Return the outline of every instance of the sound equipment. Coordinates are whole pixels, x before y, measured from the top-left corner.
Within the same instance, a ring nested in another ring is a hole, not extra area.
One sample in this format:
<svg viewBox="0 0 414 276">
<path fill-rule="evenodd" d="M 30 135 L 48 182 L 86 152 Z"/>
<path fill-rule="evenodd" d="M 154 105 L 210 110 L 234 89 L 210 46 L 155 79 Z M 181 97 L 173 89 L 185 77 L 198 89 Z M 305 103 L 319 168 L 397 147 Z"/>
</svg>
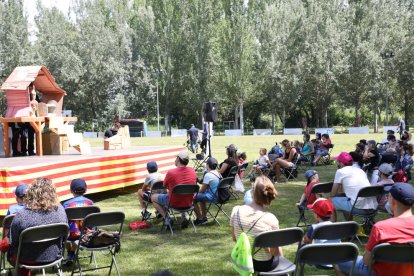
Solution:
<svg viewBox="0 0 414 276">
<path fill-rule="evenodd" d="M 215 102 L 205 102 L 203 105 L 203 116 L 205 121 L 208 122 L 215 122 L 217 119 L 217 106 Z"/>
</svg>

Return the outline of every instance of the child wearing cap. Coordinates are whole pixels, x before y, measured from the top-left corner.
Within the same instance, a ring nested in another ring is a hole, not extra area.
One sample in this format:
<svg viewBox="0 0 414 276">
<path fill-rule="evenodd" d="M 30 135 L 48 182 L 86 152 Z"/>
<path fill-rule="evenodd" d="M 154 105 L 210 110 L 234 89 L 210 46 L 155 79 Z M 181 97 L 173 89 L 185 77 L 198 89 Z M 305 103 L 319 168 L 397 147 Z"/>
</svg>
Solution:
<svg viewBox="0 0 414 276">
<path fill-rule="evenodd" d="M 375 184 L 377 185 L 386 186 L 390 186 L 394 184 L 394 182 L 392 178 L 390 178 L 393 172 L 393 168 L 390 164 L 386 163 L 384 163 L 379 166 L 378 170 L 378 174 L 380 179 L 381 180 Z M 387 212 L 386 205 L 388 198 L 387 194 L 383 194 L 379 200 L 377 209 L 384 212 Z"/>
<path fill-rule="evenodd" d="M 94 203 L 93 201 L 83 196 L 87 190 L 87 185 L 84 179 L 79 178 L 71 180 L 70 188 L 73 198 L 68 200 L 63 203 L 63 207 L 65 208 L 87 206 L 93 205 Z M 70 234 L 67 240 L 72 241 L 78 240 L 81 231 L 80 230 L 82 226 L 80 221 L 69 221 Z M 67 243 L 67 258 L 65 261 L 66 265 L 72 263 L 75 257 L 76 245 L 71 243 Z"/>
<path fill-rule="evenodd" d="M 6 215 L 7 216 L 14 214 L 25 207 L 24 202 L 24 198 L 26 194 L 26 190 L 28 186 L 25 184 L 20 184 L 16 187 L 15 192 L 15 197 L 17 204 L 12 205 L 10 206 Z"/>
<path fill-rule="evenodd" d="M 147 168 L 148 174 L 145 179 L 142 188 L 137 191 L 137 196 L 140 203 L 141 209 L 141 213 L 143 220 L 148 220 L 151 216 L 152 214 L 148 211 L 147 211 L 145 202 L 151 203 L 151 193 L 152 185 L 157 182 L 159 181 L 163 181 L 165 176 L 165 175 L 158 172 L 158 166 L 156 162 L 155 161 L 151 161 L 147 163 Z"/>
<path fill-rule="evenodd" d="M 304 237 L 303 242 L 307 244 L 310 243 L 337 243 L 342 242 L 339 240 L 320 240 L 318 239 L 312 240 L 312 234 L 314 230 L 323 225 L 329 224 L 333 223 L 330 221 L 334 213 L 334 207 L 331 201 L 324 198 L 318 198 L 312 205 L 308 205 L 308 209 L 309 208 L 313 210 L 313 215 L 315 219 L 315 223 L 308 229 Z"/>
<path fill-rule="evenodd" d="M 317 194 L 311 194 L 312 187 L 316 184 L 320 183 L 319 178 L 318 172 L 315 170 L 307 170 L 304 175 L 307 181 L 307 184 L 301 197 L 299 201 L 299 202 L 295 204 L 300 208 L 305 208 L 308 204 L 312 204 L 317 198 Z"/>
</svg>

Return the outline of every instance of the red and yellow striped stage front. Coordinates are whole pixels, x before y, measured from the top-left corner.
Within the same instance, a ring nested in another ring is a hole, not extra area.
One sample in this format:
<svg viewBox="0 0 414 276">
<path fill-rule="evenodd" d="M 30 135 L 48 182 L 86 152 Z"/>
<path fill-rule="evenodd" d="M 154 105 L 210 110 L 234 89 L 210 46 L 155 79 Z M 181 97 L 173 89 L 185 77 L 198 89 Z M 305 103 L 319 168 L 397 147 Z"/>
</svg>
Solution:
<svg viewBox="0 0 414 276">
<path fill-rule="evenodd" d="M 135 185 L 143 182 L 147 173 L 145 164 L 149 161 L 157 161 L 160 172 L 165 172 L 174 167 L 174 160 L 178 152 L 184 149 L 182 146 L 172 147 L 165 147 L 156 146 L 152 147 L 134 147 L 127 149 L 106 151 L 101 148 L 92 148 L 92 154 L 82 155 L 74 151 L 64 155 L 19 157 L 11 158 L 0 158 L 0 215 L 5 215 L 10 205 L 15 204 L 14 188 L 21 183 L 30 184 L 36 177 L 46 177 L 52 179 L 57 189 L 61 201 L 72 198 L 69 187 L 71 180 L 75 178 L 81 178 L 85 179 L 88 185 L 88 194 L 100 192 Z"/>
</svg>

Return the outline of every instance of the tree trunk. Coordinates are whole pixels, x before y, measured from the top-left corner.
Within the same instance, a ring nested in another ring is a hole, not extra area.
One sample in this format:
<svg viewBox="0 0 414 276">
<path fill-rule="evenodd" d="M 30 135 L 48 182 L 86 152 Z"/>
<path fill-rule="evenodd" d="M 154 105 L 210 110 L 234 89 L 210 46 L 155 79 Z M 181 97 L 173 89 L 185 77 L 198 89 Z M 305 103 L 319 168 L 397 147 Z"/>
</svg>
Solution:
<svg viewBox="0 0 414 276">
<path fill-rule="evenodd" d="M 169 114 L 166 113 L 164 116 L 164 128 L 167 133 L 170 131 L 169 115 Z"/>
<path fill-rule="evenodd" d="M 239 111 L 240 117 L 240 125 L 241 133 L 243 136 L 244 132 L 244 121 L 243 106 L 243 102 L 241 102 L 240 105 L 240 113 Z"/>
<path fill-rule="evenodd" d="M 271 128 L 273 135 L 275 132 L 275 115 L 273 111 L 272 112 L 272 119 Z"/>
<path fill-rule="evenodd" d="M 409 116 L 410 112 L 409 107 L 409 96 L 407 91 L 404 96 L 404 114 L 405 126 L 405 130 L 409 131 Z"/>
<path fill-rule="evenodd" d="M 374 133 L 378 133 L 378 102 L 376 102 L 375 110 L 374 115 Z"/>
<path fill-rule="evenodd" d="M 328 126 L 327 118 L 328 116 L 327 112 L 327 108 L 324 109 L 323 118 L 323 124 L 326 129 Z"/>
<path fill-rule="evenodd" d="M 234 129 L 239 129 L 239 124 L 238 120 L 239 112 L 238 114 L 239 110 L 238 112 L 238 106 L 236 106 L 235 111 L 235 115 L 234 113 L 235 118 Z"/>
</svg>

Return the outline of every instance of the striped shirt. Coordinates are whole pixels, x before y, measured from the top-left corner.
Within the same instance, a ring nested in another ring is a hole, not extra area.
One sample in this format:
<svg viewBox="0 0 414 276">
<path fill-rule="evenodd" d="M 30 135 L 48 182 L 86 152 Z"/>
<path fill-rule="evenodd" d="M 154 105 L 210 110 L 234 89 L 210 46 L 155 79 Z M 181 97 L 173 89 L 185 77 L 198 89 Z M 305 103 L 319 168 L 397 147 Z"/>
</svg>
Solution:
<svg viewBox="0 0 414 276">
<path fill-rule="evenodd" d="M 259 234 L 268 231 L 275 230 L 279 229 L 279 223 L 275 215 L 269 212 L 265 212 L 255 209 L 249 205 L 245 205 L 241 206 L 236 206 L 234 207 L 231 215 L 230 224 L 234 229 L 235 234 L 237 240 L 242 232 L 247 232 L 258 219 L 260 219 L 250 231 L 248 235 L 251 245 L 253 245 L 254 238 Z M 261 261 L 267 261 L 271 259 L 272 255 L 265 249 L 260 249 L 253 257 L 254 260 Z M 240 221 L 239 225 L 239 222 L 237 213 L 239 213 Z M 242 229 L 240 228 L 240 225 L 241 224 Z"/>
</svg>

